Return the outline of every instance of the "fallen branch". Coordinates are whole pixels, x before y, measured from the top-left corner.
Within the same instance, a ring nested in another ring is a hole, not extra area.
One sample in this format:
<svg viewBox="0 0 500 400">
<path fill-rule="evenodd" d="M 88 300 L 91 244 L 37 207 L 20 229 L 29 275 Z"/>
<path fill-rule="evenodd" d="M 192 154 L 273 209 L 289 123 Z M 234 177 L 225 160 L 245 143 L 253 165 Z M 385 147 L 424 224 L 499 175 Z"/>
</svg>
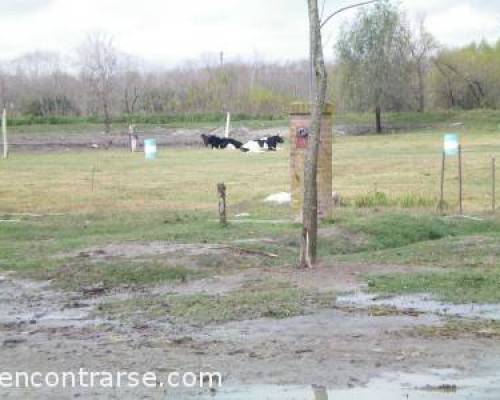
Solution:
<svg viewBox="0 0 500 400">
<path fill-rule="evenodd" d="M 263 251 L 243 248 L 232 246 L 222 246 L 218 248 L 223 248 L 228 249 L 242 253 L 250 254 L 259 255 L 272 258 L 276 258 L 280 257 L 276 254 Z"/>
<path fill-rule="evenodd" d="M 88 295 L 96 295 L 104 293 L 107 289 L 108 288 L 101 286 L 97 286 L 99 287 L 94 287 L 82 288 L 81 290 L 83 294 Z"/>
<path fill-rule="evenodd" d="M 293 221 L 289 220 L 253 220 L 249 219 L 243 220 L 244 219 L 239 219 L 237 220 L 230 220 L 226 221 L 232 224 L 240 224 L 247 223 L 252 224 L 250 223 L 261 224 L 293 224 Z M 211 221 L 217 222 L 220 220 L 213 220 Z"/>
</svg>

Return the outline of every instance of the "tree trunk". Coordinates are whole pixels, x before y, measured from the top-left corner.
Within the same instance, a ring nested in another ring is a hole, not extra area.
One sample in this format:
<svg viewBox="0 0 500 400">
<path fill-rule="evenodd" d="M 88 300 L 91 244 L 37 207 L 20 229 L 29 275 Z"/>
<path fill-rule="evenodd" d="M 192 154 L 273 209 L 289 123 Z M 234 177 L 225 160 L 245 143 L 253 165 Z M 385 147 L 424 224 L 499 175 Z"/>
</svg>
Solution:
<svg viewBox="0 0 500 400">
<path fill-rule="evenodd" d="M 321 120 L 325 102 L 327 83 L 327 75 L 324 61 L 321 34 L 321 28 L 319 16 L 317 0 L 308 0 L 308 4 L 310 31 L 310 48 L 311 60 L 313 64 L 314 80 L 312 87 L 311 122 L 308 144 L 304 169 L 304 190 L 303 215 L 303 225 L 299 266 L 303 268 L 312 268 L 316 262 L 317 248 L 318 214 L 317 173 L 319 146 L 320 142 Z"/>
<path fill-rule="evenodd" d="M 381 108 L 380 106 L 376 106 L 375 112 L 376 122 L 376 132 L 378 133 L 382 133 L 381 113 Z"/>
<path fill-rule="evenodd" d="M 105 131 L 108 135 L 111 131 L 111 119 L 109 110 L 109 106 L 107 100 L 104 100 L 103 103 L 104 122 L 105 124 Z"/>
<path fill-rule="evenodd" d="M 130 110 L 129 103 L 128 88 L 126 88 L 124 92 L 124 98 L 125 112 L 126 114 L 130 114 L 131 113 Z"/>
<path fill-rule="evenodd" d="M 419 101 L 418 108 L 418 112 L 422 114 L 425 110 L 425 91 L 424 76 L 424 72 L 423 72 L 421 67 L 419 67 L 418 70 L 418 92 L 419 90 L 418 97 L 418 103 Z"/>
</svg>

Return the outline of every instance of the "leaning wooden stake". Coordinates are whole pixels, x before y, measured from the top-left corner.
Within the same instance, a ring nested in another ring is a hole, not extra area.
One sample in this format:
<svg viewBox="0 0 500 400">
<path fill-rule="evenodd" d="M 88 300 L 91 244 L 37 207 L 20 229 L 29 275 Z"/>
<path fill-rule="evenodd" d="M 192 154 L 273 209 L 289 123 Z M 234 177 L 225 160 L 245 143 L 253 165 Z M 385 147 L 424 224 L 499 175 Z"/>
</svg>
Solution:
<svg viewBox="0 0 500 400">
<path fill-rule="evenodd" d="M 496 211 L 496 158 L 492 156 L 492 211 L 495 215 Z"/>
<path fill-rule="evenodd" d="M 137 148 L 138 136 L 136 133 L 136 129 L 135 125 L 129 125 L 129 147 L 131 152 L 136 152 Z"/>
<path fill-rule="evenodd" d="M 444 209 L 444 188 L 445 172 L 446 154 L 443 150 L 442 157 L 441 169 L 440 190 L 440 198 L 438 206 L 440 213 L 443 213 Z"/>
<path fill-rule="evenodd" d="M 221 183 L 217 185 L 218 196 L 219 198 L 219 216 L 220 224 L 222 225 L 226 225 L 227 223 L 226 206 L 226 187 L 224 183 Z"/>
<path fill-rule="evenodd" d="M 462 147 L 463 146 L 459 145 L 458 150 L 458 160 L 459 180 L 459 214 L 463 216 L 463 172 Z"/>
<path fill-rule="evenodd" d="M 7 116 L 6 109 L 3 109 L 2 118 L 2 125 L 3 145 L 3 158 L 6 159 L 8 158 L 8 147 L 7 128 Z"/>
</svg>

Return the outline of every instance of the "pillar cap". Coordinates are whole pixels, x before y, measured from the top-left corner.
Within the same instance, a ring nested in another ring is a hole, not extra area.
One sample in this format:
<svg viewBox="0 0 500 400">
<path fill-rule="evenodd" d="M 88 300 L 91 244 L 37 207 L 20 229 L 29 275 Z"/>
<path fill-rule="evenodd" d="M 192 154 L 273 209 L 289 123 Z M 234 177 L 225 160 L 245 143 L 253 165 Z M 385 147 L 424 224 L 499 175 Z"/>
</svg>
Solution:
<svg viewBox="0 0 500 400">
<path fill-rule="evenodd" d="M 290 104 L 289 114 L 296 115 L 310 115 L 311 111 L 311 107 L 310 103 L 302 102 L 295 102 Z M 325 115 L 332 115 L 334 112 L 334 106 L 330 103 L 325 103 L 323 113 Z"/>
</svg>

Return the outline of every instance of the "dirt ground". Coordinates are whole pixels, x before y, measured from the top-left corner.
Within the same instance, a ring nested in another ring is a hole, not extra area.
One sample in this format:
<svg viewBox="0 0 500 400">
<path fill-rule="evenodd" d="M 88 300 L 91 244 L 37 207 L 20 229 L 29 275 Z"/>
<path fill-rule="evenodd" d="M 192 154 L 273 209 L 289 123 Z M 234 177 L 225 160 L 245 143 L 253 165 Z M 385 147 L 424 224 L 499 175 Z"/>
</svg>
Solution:
<svg viewBox="0 0 500 400">
<path fill-rule="evenodd" d="M 162 293 L 197 293 L 222 294 L 245 287 L 247 283 L 257 279 L 270 280 L 278 278 L 301 287 L 354 293 L 364 290 L 365 284 L 360 278 L 368 269 L 372 272 L 388 271 L 389 266 L 339 265 L 319 268 L 313 271 L 301 271 L 279 268 L 266 270 L 250 269 L 233 274 L 161 286 L 146 287 L 139 290 L 122 289 L 109 293 L 62 292 L 52 289 L 49 282 L 19 280 L 9 273 L 0 276 L 0 358 L 3 371 L 76 371 L 80 368 L 99 371 L 154 371 L 160 376 L 171 371 L 218 371 L 223 373 L 225 387 L 244 385 L 322 385 L 334 388 L 359 388 L 385 373 L 420 373 L 431 370 L 454 370 L 464 377 L 497 373 L 500 350 L 497 337 L 485 335 L 430 336 L 418 333 L 417 329 L 423 327 L 439 327 L 446 323 L 446 317 L 432 313 L 413 312 L 409 310 L 384 310 L 376 312 L 369 308 L 350 307 L 337 303 L 333 297 L 331 307 L 311 314 L 277 320 L 263 319 L 194 326 L 178 323 L 167 316 L 150 320 L 140 313 L 125 320 L 109 320 L 96 313 L 99 305 L 117 299 L 157 296 Z M 165 388 L 149 389 L 143 388 L 114 390 L 99 388 L 82 389 L 11 389 L 2 391 L 2 398 L 20 399 L 115 398 L 198 398 L 204 391 L 187 391 L 167 396 Z M 404 271 L 406 267 L 390 266 L 390 270 Z"/>
<path fill-rule="evenodd" d="M 16 133 L 12 136 L 9 145 L 14 149 L 25 151 L 45 151 L 54 150 L 59 151 L 67 149 L 101 149 L 128 148 L 128 133 L 126 129 L 116 129 L 110 134 L 97 131 L 88 131 L 69 134 L 63 133 L 44 132 Z M 138 130 L 141 149 L 144 138 L 156 138 L 158 146 L 178 147 L 187 146 L 202 146 L 200 134 L 215 134 L 219 136 L 224 136 L 223 129 L 191 128 L 148 127 L 145 131 Z M 260 129 L 241 127 L 231 129 L 231 137 L 244 142 L 249 140 L 267 136 L 279 135 L 287 137 L 289 129 L 284 123 L 282 127 Z M 373 127 L 369 125 L 334 125 L 334 132 L 338 135 L 364 135 L 372 132 Z M 416 125 L 386 124 L 385 129 L 392 133 L 407 131 L 411 129 L 428 129 L 429 125 Z"/>
<path fill-rule="evenodd" d="M 9 144 L 13 149 L 28 151 L 48 151 L 52 150 L 59 151 L 67 149 L 101 149 L 128 148 L 128 133 L 124 130 L 123 132 L 115 131 L 109 134 L 105 134 L 101 132 L 85 132 L 69 134 L 39 133 L 16 133 L 12 138 Z M 156 128 L 148 128 L 146 132 L 138 132 L 140 140 L 140 149 L 145 138 L 155 138 L 158 146 L 178 147 L 183 146 L 203 146 L 200 134 L 216 134 L 223 137 L 224 133 L 220 130 L 214 131 L 210 129 L 184 129 L 155 127 Z M 243 142 L 265 136 L 278 135 L 286 135 L 289 130 L 285 127 L 278 128 L 258 129 L 238 128 L 233 130 L 230 136 Z"/>
</svg>

